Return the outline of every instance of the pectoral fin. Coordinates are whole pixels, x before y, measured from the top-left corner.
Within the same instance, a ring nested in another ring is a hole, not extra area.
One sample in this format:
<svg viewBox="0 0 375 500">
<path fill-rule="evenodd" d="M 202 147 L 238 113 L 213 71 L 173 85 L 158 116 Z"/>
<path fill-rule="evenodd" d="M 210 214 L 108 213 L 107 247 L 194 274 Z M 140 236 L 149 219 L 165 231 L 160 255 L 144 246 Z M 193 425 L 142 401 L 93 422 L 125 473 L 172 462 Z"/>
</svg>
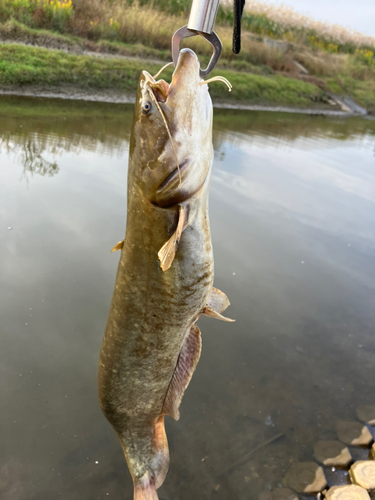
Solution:
<svg viewBox="0 0 375 500">
<path fill-rule="evenodd" d="M 186 220 L 186 208 L 180 205 L 179 210 L 179 217 L 177 227 L 175 231 L 168 241 L 161 248 L 158 253 L 159 258 L 161 267 L 164 272 L 168 270 L 171 266 L 175 257 L 177 249 L 184 227 Z"/>
<path fill-rule="evenodd" d="M 228 322 L 234 322 L 235 320 L 223 316 L 219 313 L 209 307 L 206 306 L 202 311 L 202 314 L 213 318 Z"/>
<path fill-rule="evenodd" d="M 124 245 L 124 240 L 123 240 L 119 242 L 112 248 L 111 253 L 116 252 L 114 251 L 122 250 L 122 249 Z"/>
<path fill-rule="evenodd" d="M 162 413 L 172 416 L 175 420 L 179 420 L 179 407 L 184 393 L 192 377 L 200 357 L 201 349 L 201 337 L 199 328 L 193 324 L 186 338 L 178 359 L 171 382 L 170 383 L 164 403 Z"/>
</svg>

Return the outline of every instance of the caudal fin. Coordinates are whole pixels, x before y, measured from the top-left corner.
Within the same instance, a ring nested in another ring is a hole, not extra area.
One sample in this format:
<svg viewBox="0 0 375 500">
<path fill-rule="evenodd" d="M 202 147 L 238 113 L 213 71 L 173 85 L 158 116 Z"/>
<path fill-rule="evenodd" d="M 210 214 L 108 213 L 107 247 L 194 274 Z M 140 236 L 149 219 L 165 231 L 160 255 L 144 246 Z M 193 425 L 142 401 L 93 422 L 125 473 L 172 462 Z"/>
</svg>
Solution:
<svg viewBox="0 0 375 500">
<path fill-rule="evenodd" d="M 155 484 L 153 484 L 148 480 L 143 480 L 143 477 L 142 480 L 136 484 L 135 483 L 134 490 L 134 500 L 158 500 L 158 497 Z"/>
<path fill-rule="evenodd" d="M 146 471 L 142 477 L 137 477 L 132 474 L 134 483 L 134 500 L 158 500 L 158 496 L 156 490 L 162 485 L 168 470 L 169 462 L 169 456 L 167 439 L 166 437 L 164 423 L 164 416 L 160 416 L 154 424 L 151 446 L 150 452 L 144 465 Z M 145 459 L 147 457 L 144 456 L 141 458 Z"/>
</svg>

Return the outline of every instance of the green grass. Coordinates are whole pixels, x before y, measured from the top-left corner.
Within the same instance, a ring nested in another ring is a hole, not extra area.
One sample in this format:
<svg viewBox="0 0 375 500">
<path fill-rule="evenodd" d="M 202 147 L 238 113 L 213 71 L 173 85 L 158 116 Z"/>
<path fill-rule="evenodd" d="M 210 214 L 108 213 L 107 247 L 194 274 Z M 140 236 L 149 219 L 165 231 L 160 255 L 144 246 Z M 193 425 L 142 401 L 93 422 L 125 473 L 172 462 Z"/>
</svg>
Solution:
<svg viewBox="0 0 375 500">
<path fill-rule="evenodd" d="M 167 48 L 156 48 L 144 43 L 127 43 L 117 40 L 109 40 L 101 38 L 98 41 L 68 34 L 61 34 L 53 30 L 31 28 L 12 19 L 4 23 L 0 23 L 0 40 L 54 49 L 59 49 L 77 54 L 84 53 L 88 51 L 97 53 L 166 61 L 171 61 L 170 37 L 166 36 L 166 42 L 160 45 Z M 254 42 L 248 50 L 243 52 L 240 56 L 234 57 L 229 47 L 221 56 L 218 67 L 257 74 L 269 75 L 274 72 L 267 62 L 272 64 L 274 58 L 261 42 Z M 211 55 L 211 46 L 203 40 L 196 40 L 200 44 L 194 48 L 200 55 L 202 66 L 207 65 Z M 277 53 L 276 61 L 282 60 L 281 55 Z"/>
<path fill-rule="evenodd" d="M 86 36 L 113 39 L 121 39 L 121 31 L 129 31 L 128 29 L 122 30 L 123 22 L 122 18 L 127 16 L 134 5 L 144 11 L 151 9 L 162 13 L 166 22 L 167 17 L 182 18 L 181 26 L 188 17 L 191 6 L 191 0 L 75 0 L 71 2 L 67 0 L 13 0 L 0 0 L 0 20 L 5 21 L 15 19 L 29 27 L 53 29 L 62 33 L 78 33 L 82 36 Z M 330 52 L 354 53 L 358 46 L 374 48 L 374 39 L 357 34 L 356 36 L 348 30 L 322 24 L 282 6 L 268 5 L 266 9 L 251 1 L 246 4 L 242 19 L 243 30 L 263 36 L 291 41 L 295 41 Z M 233 12 L 231 1 L 223 1 L 219 8 L 216 25 L 229 27 L 233 27 Z M 160 32 L 166 25 L 164 21 L 160 26 Z M 112 24 L 108 25 L 108 20 L 112 18 Z"/>
<path fill-rule="evenodd" d="M 129 44 L 118 41 L 102 40 L 96 41 L 68 34 L 62 34 L 51 30 L 31 28 L 13 19 L 3 23 L 0 22 L 0 40 L 8 41 L 54 49 L 59 49 L 69 51 L 73 53 L 82 53 L 86 51 L 130 57 L 138 57 L 165 60 L 170 60 L 170 51 L 146 46 L 140 43 L 134 44 Z"/>
<path fill-rule="evenodd" d="M 0 86 L 32 86 L 37 85 L 61 87 L 71 85 L 79 89 L 116 89 L 121 92 L 134 91 L 141 70 L 145 67 L 145 63 L 137 60 L 115 59 L 104 59 L 88 56 L 67 54 L 63 51 L 9 44 L 0 46 Z M 155 71 L 159 66 L 150 64 Z"/>
<path fill-rule="evenodd" d="M 375 79 L 369 79 L 361 80 L 345 75 L 339 75 L 326 80 L 328 87 L 332 92 L 341 95 L 349 95 L 358 103 L 365 107 L 370 114 L 375 114 Z"/>
<path fill-rule="evenodd" d="M 68 86 L 87 91 L 108 90 L 117 91 L 121 93 L 135 93 L 140 73 L 144 69 L 154 74 L 160 69 L 160 65 L 146 60 L 124 59 L 107 59 L 81 55 L 74 55 L 61 51 L 11 44 L 0 46 L 0 87 L 22 87 L 33 86 L 66 88 Z M 229 79 L 233 86 L 233 90 L 230 94 L 224 85 L 219 82 L 209 84 L 212 98 L 233 102 L 259 103 L 295 106 L 309 106 L 313 103 L 323 98 L 324 93 L 314 85 L 297 80 L 289 79 L 279 75 L 267 77 L 260 75 L 255 75 L 222 69 L 219 73 Z M 168 67 L 162 75 L 166 80 L 170 81 L 172 69 Z M 211 75 L 218 74 L 218 70 Z"/>
<path fill-rule="evenodd" d="M 228 93 L 223 85 L 219 83 L 210 84 L 210 93 L 213 98 L 222 99 L 229 101 L 233 100 L 242 102 L 263 104 L 270 103 L 282 105 L 309 107 L 315 102 L 322 101 L 324 94 L 319 88 L 312 84 L 303 82 L 299 80 L 291 79 L 279 75 L 268 77 L 260 75 L 251 75 L 243 73 L 224 70 L 212 72 L 212 75 L 219 74 L 227 78 L 233 86 L 232 92 Z"/>
<path fill-rule="evenodd" d="M 0 0 L 0 40 L 16 42 L 0 46 L 0 84 L 3 88 L 26 87 L 73 89 L 90 92 L 103 92 L 134 93 L 140 73 L 144 68 L 154 74 L 161 66 L 154 61 L 171 61 L 170 42 L 173 31 L 185 23 L 191 6 L 191 0 L 76 0 L 72 3 L 68 0 Z M 349 95 L 362 106 L 375 113 L 375 48 L 369 45 L 371 39 L 358 34 L 354 38 L 340 29 L 326 37 L 324 29 L 304 16 L 290 24 L 290 9 L 282 7 L 273 7 L 264 14 L 263 4 L 246 6 L 243 18 L 242 52 L 237 57 L 231 52 L 233 16 L 229 1 L 221 1 L 216 27 L 223 43 L 223 51 L 215 72 L 228 78 L 233 86 L 233 92 L 229 94 L 225 86 L 219 83 L 210 84 L 211 94 L 215 100 L 256 104 L 308 107 L 325 107 L 325 93 L 317 86 L 341 95 Z M 188 44 L 199 56 L 202 67 L 206 65 L 211 53 L 211 46 L 199 36 L 189 39 Z M 278 45 L 271 46 L 264 42 L 266 37 L 291 41 L 285 53 Z M 311 83 L 302 80 L 293 62 L 298 61 L 308 69 Z M 114 58 L 83 55 L 87 52 L 110 55 Z M 167 80 L 171 79 L 171 68 L 162 75 Z"/>
<path fill-rule="evenodd" d="M 96 41 L 68 34 L 62 34 L 46 29 L 34 29 L 20 23 L 12 19 L 4 23 L 0 23 L 0 40 L 10 42 L 19 43 L 53 49 L 58 49 L 77 54 L 82 54 L 88 51 L 93 52 L 98 54 L 115 55 L 145 59 L 151 59 L 163 61 L 171 61 L 171 53 L 170 49 L 160 49 L 148 46 L 141 43 L 130 44 L 119 41 L 113 41 L 102 39 Z M 222 55 L 219 62 L 218 67 L 256 74 L 268 75 L 273 73 L 272 69 L 261 61 L 256 65 L 256 60 L 252 63 L 244 59 L 243 57 L 235 58 Z M 203 67 L 209 63 L 210 56 L 200 53 L 200 59 Z M 254 52 L 249 56 L 254 60 Z"/>
<path fill-rule="evenodd" d="M 235 84 L 233 94 L 228 96 L 224 87 L 218 90 L 218 85 L 211 86 L 213 95 L 226 100 L 239 100 L 253 103 L 280 104 L 307 106 L 313 102 L 321 100 L 322 95 L 320 91 L 294 79 L 286 80 L 284 67 L 293 67 L 292 59 L 299 61 L 314 75 L 327 82 L 329 89 L 338 94 L 348 94 L 367 109 L 373 112 L 375 107 L 375 69 L 368 64 L 373 60 L 364 61 L 364 55 L 339 55 L 311 49 L 294 47 L 290 52 L 283 54 L 275 49 L 267 48 L 263 42 L 248 38 L 239 57 L 234 57 L 230 50 L 229 32 L 223 32 L 224 50 L 216 69 L 221 73 L 227 74 L 225 70 L 232 71 L 230 78 Z M 30 28 L 12 19 L 4 23 L 0 23 L 0 39 L 55 49 L 60 49 L 75 54 L 82 54 L 87 51 L 142 59 L 141 64 L 115 60 L 110 63 L 106 61 L 76 61 L 71 66 L 71 60 L 62 54 L 51 62 L 57 67 L 51 69 L 47 67 L 51 63 L 40 60 L 40 67 L 24 58 L 20 69 L 21 61 L 17 61 L 18 53 L 13 62 L 5 58 L 1 64 L 1 81 L 3 85 L 39 85 L 42 72 L 47 77 L 43 85 L 73 85 L 80 88 L 115 89 L 128 92 L 134 90 L 138 72 L 145 67 L 157 68 L 144 59 L 167 61 L 171 59 L 170 48 L 164 48 L 170 45 L 170 34 L 173 30 L 172 18 L 166 18 L 170 24 L 160 39 L 158 28 L 150 36 L 147 29 L 143 35 L 143 43 L 134 43 L 100 38 L 96 40 L 73 35 L 66 32 L 62 34 L 50 30 Z M 193 47 L 199 55 L 203 67 L 209 62 L 207 42 L 197 40 L 198 45 Z M 152 19 L 148 19 L 152 26 L 161 25 L 163 18 L 153 11 L 143 11 L 142 16 L 149 12 Z M 61 65 L 74 72 L 70 75 L 59 71 L 58 62 L 61 58 Z M 261 78 L 283 71 L 283 76 L 275 76 L 271 78 Z M 133 40 L 132 35 L 125 31 L 128 40 Z M 140 12 L 134 11 L 132 15 L 136 16 Z M 246 74 L 243 80 L 239 73 Z"/>
</svg>

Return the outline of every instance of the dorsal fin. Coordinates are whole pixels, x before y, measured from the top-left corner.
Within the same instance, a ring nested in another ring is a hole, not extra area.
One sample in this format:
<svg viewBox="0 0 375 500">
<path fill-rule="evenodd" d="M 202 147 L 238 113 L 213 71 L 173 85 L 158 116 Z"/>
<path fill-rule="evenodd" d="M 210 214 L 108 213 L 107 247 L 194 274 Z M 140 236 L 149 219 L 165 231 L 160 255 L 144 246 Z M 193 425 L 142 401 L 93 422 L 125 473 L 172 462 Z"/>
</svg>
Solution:
<svg viewBox="0 0 375 500">
<path fill-rule="evenodd" d="M 200 357 L 201 349 L 201 337 L 199 328 L 193 324 L 186 338 L 180 353 L 178 359 L 163 405 L 162 414 L 170 415 L 176 420 L 178 420 L 180 416 L 178 411 L 184 393 L 192 377 Z"/>
</svg>

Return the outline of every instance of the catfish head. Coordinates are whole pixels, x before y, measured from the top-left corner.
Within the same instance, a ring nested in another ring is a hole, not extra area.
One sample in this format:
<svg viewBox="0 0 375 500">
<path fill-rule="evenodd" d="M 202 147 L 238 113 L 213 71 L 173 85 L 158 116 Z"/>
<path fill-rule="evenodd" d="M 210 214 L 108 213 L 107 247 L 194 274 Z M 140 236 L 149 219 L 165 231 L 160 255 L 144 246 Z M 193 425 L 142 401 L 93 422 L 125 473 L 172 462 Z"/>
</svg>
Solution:
<svg viewBox="0 0 375 500">
<path fill-rule="evenodd" d="M 178 62 L 170 85 L 163 80 L 156 81 L 148 72 L 143 71 L 139 81 L 130 150 L 129 175 L 129 192 L 136 186 L 142 197 L 159 207 L 167 208 L 187 200 L 200 190 L 209 174 L 213 158 L 212 137 L 212 104 L 207 87 L 199 76 L 199 60 L 191 49 L 184 49 L 180 51 Z"/>
</svg>

